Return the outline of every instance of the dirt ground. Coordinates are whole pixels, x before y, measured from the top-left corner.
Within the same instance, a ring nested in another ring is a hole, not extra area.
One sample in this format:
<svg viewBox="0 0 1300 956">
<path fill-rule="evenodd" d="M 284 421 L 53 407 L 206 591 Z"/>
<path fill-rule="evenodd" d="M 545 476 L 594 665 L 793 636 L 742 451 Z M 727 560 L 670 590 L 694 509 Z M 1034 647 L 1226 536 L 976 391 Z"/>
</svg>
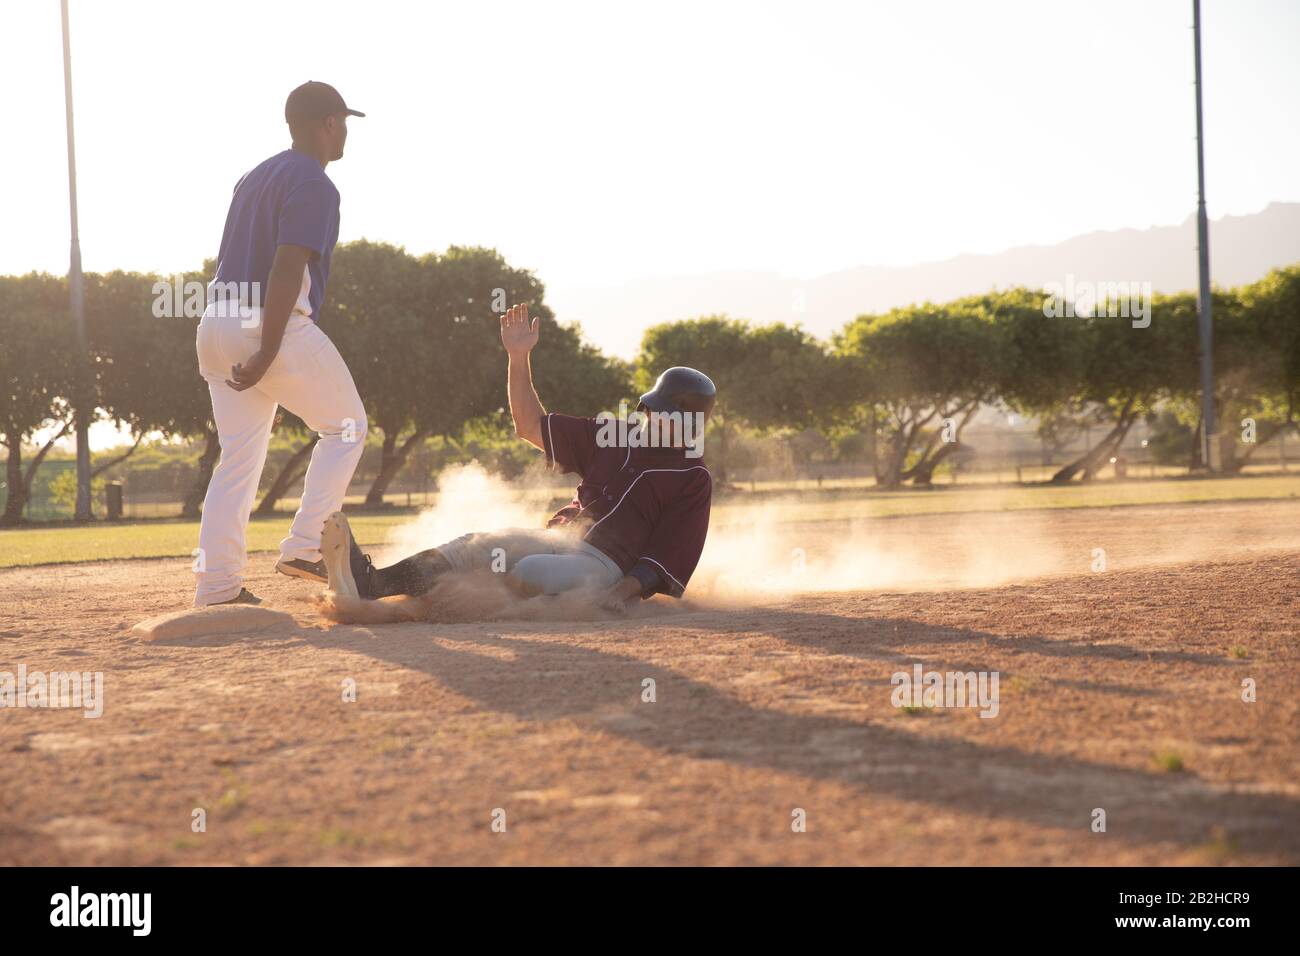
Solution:
<svg viewBox="0 0 1300 956">
<path fill-rule="evenodd" d="M 0 669 L 103 671 L 105 704 L 102 718 L 60 709 L 0 709 L 0 864 L 1300 864 L 1300 501 L 885 519 L 870 527 L 875 561 L 923 547 L 932 580 L 914 573 L 890 586 L 825 591 L 814 557 L 868 531 L 859 525 L 788 526 L 780 540 L 810 554 L 809 584 L 743 595 L 715 587 L 707 570 L 687 604 L 655 598 L 627 619 L 336 626 L 318 616 L 311 585 L 272 574 L 272 555 L 254 556 L 249 584 L 274 610 L 261 630 L 144 640 L 132 625 L 190 600 L 189 560 L 96 563 L 0 571 Z M 891 675 L 920 663 L 929 671 L 998 671 L 1001 694 L 996 718 L 963 708 L 903 710 L 892 705 Z M 1092 570 L 1094 546 L 1106 549 L 1106 570 Z M 206 811 L 206 832 L 192 831 L 194 810 Z M 1253 680 L 1258 700 L 1242 701 L 1244 680 Z M 1092 830 L 1096 809 L 1105 810 L 1105 833 Z"/>
</svg>

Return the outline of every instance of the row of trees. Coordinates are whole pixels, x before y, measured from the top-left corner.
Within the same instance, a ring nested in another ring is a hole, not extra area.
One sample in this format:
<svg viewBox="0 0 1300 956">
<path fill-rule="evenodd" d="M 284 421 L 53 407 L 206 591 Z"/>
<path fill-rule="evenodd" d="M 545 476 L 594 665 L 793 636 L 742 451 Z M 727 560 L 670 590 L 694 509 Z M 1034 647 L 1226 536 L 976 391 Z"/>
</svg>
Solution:
<svg viewBox="0 0 1300 956">
<path fill-rule="evenodd" d="M 366 406 L 370 430 L 381 443 L 381 466 L 366 499 L 377 503 L 415 449 L 429 436 L 460 437 L 469 422 L 502 418 L 505 366 L 493 310 L 501 302 L 531 301 L 544 320 L 552 320 L 540 282 L 528 271 L 513 268 L 493 249 L 453 247 L 443 254 L 415 257 L 392 245 L 360 241 L 336 248 L 321 324 L 346 358 Z M 192 440 L 202 445 L 196 481 L 182 504 L 183 515 L 197 515 L 219 452 L 207 388 L 196 367 L 194 308 L 184 315 L 184 294 L 165 311 L 183 310 L 180 316 L 159 318 L 153 313 L 159 285 L 184 290 L 187 283 L 204 283 L 214 267 L 209 261 L 202 270 L 176 277 L 119 272 L 86 276 L 86 311 L 95 417 L 111 420 L 130 431 L 136 443 L 111 459 L 96 463 L 95 476 L 129 457 L 147 434 Z M 58 439 L 71 432 L 75 414 L 72 402 L 71 324 L 65 279 L 35 273 L 19 277 L 0 277 L 0 375 L 0 440 L 6 448 L 6 502 L 0 523 L 14 524 L 23 517 L 36 471 Z M 625 394 L 630 369 L 583 342 L 578 327 L 552 326 L 540 347 L 538 385 L 558 407 L 614 406 Z M 286 410 L 276 427 L 302 440 L 261 499 L 259 510 L 270 510 L 304 472 L 315 439 L 302 422 Z M 30 443 L 38 432 L 47 437 L 35 448 Z"/>
<path fill-rule="evenodd" d="M 1123 304 L 1091 316 L 1047 317 L 1044 293 L 1018 288 L 937 305 L 928 303 L 855 318 L 825 347 L 800 330 L 781 325 L 756 328 L 722 316 L 658 325 L 646 333 L 637 367 L 638 384 L 644 385 L 666 364 L 692 364 L 710 371 L 721 391 L 716 427 L 724 458 L 728 430 L 742 424 L 758 428 L 815 428 L 828 433 L 854 431 L 865 437 L 880 485 L 927 484 L 944 460 L 963 451 L 962 432 L 981 407 L 992 404 L 1038 419 L 1041 437 L 1058 449 L 1069 445 L 1086 427 L 1107 426 L 1103 439 L 1055 474 L 1053 481 L 1088 480 L 1118 449 L 1135 422 L 1162 409 L 1186 425 L 1199 427 L 1198 337 L 1195 295 L 1155 296 L 1149 304 L 1149 324 L 1131 318 L 1139 303 Z M 1223 468 L 1239 471 L 1260 446 L 1296 423 L 1300 404 L 1300 268 L 1277 270 L 1253 285 L 1214 293 L 1215 357 L 1220 421 L 1225 422 Z M 1257 423 L 1254 443 L 1232 441 L 1239 419 Z M 1199 442 L 1188 440 L 1189 466 L 1198 467 Z"/>
<path fill-rule="evenodd" d="M 417 258 L 394 246 L 359 240 L 336 249 L 321 323 L 351 367 L 380 449 L 380 466 L 366 499 L 377 504 L 417 449 L 435 435 L 450 443 L 505 426 L 503 354 L 497 338 L 497 312 L 509 303 L 528 301 L 547 324 L 535 365 L 539 392 L 548 407 L 578 412 L 612 409 L 646 388 L 663 368 L 680 363 L 705 369 L 719 385 L 720 398 L 711 428 L 711 459 L 724 479 L 729 439 L 741 428 L 767 433 L 811 429 L 839 438 L 861 435 L 882 486 L 928 482 L 944 460 L 963 451 L 962 432 L 981 407 L 993 403 L 1038 419 L 1044 440 L 1063 448 L 1084 428 L 1106 425 L 1106 437 L 1054 476 L 1059 482 L 1092 477 L 1140 417 L 1160 412 L 1195 427 L 1199 408 L 1196 305 L 1193 295 L 1155 296 L 1145 328 L 1123 315 L 1048 317 L 1043 293 L 1018 289 L 857 317 L 825 344 L 793 325 L 758 326 L 722 315 L 662 323 L 646 331 L 636 362 L 626 365 L 584 343 L 578 326 L 556 325 L 536 276 L 511 266 L 493 250 L 456 247 Z M 155 432 L 200 443 L 198 479 L 183 503 L 183 514 L 196 515 L 219 452 L 205 386 L 197 373 L 193 318 L 154 318 L 155 275 L 118 272 L 87 276 L 87 320 L 97 415 L 119 422 L 139 440 Z M 0 278 L 0 440 L 7 448 L 5 524 L 21 520 L 35 473 L 53 443 L 72 429 L 70 328 L 64 280 L 33 274 Z M 1278 270 L 1253 285 L 1215 292 L 1215 353 L 1221 421 L 1249 417 L 1259 424 L 1255 444 L 1225 443 L 1225 468 L 1238 469 L 1265 441 L 1295 426 L 1300 389 L 1300 266 Z M 301 477 L 315 438 L 287 412 L 278 425 L 300 442 L 262 498 L 260 509 L 269 510 Z M 95 467 L 101 472 L 132 453 L 130 448 Z M 213 264 L 182 279 L 203 282 Z M 32 448 L 35 434 L 53 436 Z"/>
</svg>

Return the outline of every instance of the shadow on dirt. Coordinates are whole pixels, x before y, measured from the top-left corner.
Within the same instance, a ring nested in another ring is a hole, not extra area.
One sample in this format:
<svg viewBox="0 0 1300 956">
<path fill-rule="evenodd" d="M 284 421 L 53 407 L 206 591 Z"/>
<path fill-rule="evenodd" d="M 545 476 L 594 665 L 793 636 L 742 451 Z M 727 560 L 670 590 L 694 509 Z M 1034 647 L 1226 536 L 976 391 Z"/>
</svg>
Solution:
<svg viewBox="0 0 1300 956">
<path fill-rule="evenodd" d="M 398 625 L 373 632 L 344 626 L 302 634 L 311 646 L 348 650 L 429 675 L 487 709 L 531 721 L 567 720 L 667 754 L 769 769 L 845 783 L 867 792 L 969 813 L 1070 829 L 1089 827 L 1093 808 L 1106 808 L 1109 838 L 1144 844 L 1166 841 L 1199 848 L 1228 837 L 1236 851 L 1283 853 L 1300 861 L 1300 802 L 1283 796 L 1228 791 L 1189 774 L 1146 772 L 1072 758 L 1028 753 L 1015 748 L 955 739 L 928 738 L 882 721 L 863 723 L 832 716 L 795 714 L 755 708 L 713 687 L 618 651 L 621 626 L 604 622 L 598 627 L 608 646 L 598 649 L 548 641 L 545 633 L 558 625 L 501 623 L 467 626 Z M 895 636 L 932 639 L 918 622 L 860 619 L 776 610 L 747 621 L 742 614 L 722 625 L 723 631 L 754 631 L 834 652 L 900 660 Z M 953 630 L 932 637 L 940 643 L 986 642 L 993 647 L 1063 653 L 1056 641 Z M 1130 649 L 1076 645 L 1069 652 L 1125 659 L 1137 653 Z M 640 692 L 646 677 L 657 682 L 657 703 L 641 703 Z M 1168 660 L 1199 661 L 1200 655 L 1165 652 Z M 675 626 L 691 626 L 686 614 L 672 618 Z M 721 624 L 714 613 L 706 625 L 715 632 Z"/>
</svg>

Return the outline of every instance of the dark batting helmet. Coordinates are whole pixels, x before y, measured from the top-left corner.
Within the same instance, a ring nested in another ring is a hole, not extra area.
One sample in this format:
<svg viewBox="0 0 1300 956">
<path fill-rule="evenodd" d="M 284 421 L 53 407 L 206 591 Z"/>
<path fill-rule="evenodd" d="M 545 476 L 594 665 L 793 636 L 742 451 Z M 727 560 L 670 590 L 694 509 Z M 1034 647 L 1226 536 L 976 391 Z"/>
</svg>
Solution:
<svg viewBox="0 0 1300 956">
<path fill-rule="evenodd" d="M 702 413 L 708 417 L 716 402 L 716 386 L 704 373 L 690 367 L 672 367 L 662 373 L 652 389 L 640 397 L 640 404 L 653 412 L 670 413 Z"/>
</svg>

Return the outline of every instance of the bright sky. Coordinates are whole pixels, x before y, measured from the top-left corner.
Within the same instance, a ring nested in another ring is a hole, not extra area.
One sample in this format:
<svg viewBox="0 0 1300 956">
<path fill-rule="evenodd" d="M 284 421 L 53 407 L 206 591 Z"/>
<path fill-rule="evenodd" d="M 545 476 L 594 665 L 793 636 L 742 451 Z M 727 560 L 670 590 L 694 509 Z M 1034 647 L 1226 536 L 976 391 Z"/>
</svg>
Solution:
<svg viewBox="0 0 1300 956">
<path fill-rule="evenodd" d="M 631 277 L 763 268 L 806 277 L 858 264 L 903 264 L 1064 238 L 1095 229 L 1178 223 L 1195 209 L 1191 0 L 768 3 L 358 2 L 71 0 L 82 249 L 86 269 L 180 270 L 216 254 L 230 189 L 241 173 L 289 143 L 281 112 L 286 92 L 308 78 L 328 81 L 368 117 L 351 121 L 347 156 L 328 170 L 343 195 L 341 239 L 386 239 L 419 253 L 456 243 L 491 245 L 556 289 L 619 283 Z M 1211 216 L 1254 212 L 1274 200 L 1300 200 L 1300 4 L 1292 0 L 1204 0 L 1208 190 Z M 0 273 L 66 270 L 69 225 L 58 0 L 6 0 L 0 10 L 0 89 L 6 90 Z"/>
</svg>

